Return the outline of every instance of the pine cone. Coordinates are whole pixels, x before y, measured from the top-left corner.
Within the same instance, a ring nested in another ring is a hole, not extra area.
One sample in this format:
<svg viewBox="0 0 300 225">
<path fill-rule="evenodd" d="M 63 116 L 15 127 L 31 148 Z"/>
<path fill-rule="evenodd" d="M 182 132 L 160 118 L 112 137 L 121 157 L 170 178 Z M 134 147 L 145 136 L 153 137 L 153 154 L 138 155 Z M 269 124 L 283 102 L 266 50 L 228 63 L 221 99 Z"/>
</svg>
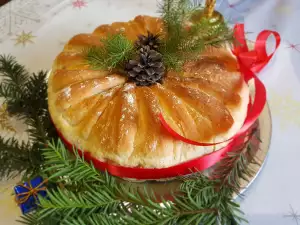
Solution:
<svg viewBox="0 0 300 225">
<path fill-rule="evenodd" d="M 157 50 L 160 44 L 159 39 L 159 35 L 155 35 L 152 33 L 148 31 L 148 32 L 147 36 L 143 35 L 139 35 L 138 38 L 139 39 L 135 42 L 135 46 L 138 48 L 141 48 L 149 45 L 150 49 Z"/>
<path fill-rule="evenodd" d="M 139 52 L 139 60 L 130 60 L 126 65 L 126 69 L 128 76 L 130 80 L 135 82 L 137 86 L 149 86 L 156 83 L 160 83 L 165 72 L 165 68 L 162 61 L 162 55 L 156 51 L 155 50 L 151 50 L 149 46 L 148 46 L 141 48 Z"/>
</svg>

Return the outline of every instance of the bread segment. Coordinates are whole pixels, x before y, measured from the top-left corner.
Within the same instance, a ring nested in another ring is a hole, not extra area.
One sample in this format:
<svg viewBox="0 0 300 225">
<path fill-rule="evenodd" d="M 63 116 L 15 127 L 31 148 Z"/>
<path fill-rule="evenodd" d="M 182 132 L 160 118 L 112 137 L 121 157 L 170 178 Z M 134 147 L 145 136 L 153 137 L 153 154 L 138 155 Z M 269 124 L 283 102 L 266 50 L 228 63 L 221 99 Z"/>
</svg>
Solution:
<svg viewBox="0 0 300 225">
<path fill-rule="evenodd" d="M 58 109 L 65 110 L 71 106 L 78 103 L 87 98 L 98 94 L 101 94 L 102 92 L 121 84 L 125 83 L 126 80 L 125 77 L 117 75 L 109 75 L 107 76 L 102 78 L 98 78 L 86 80 L 79 83 L 76 83 L 66 87 L 61 91 L 58 94 L 56 100 L 56 105 Z"/>
</svg>

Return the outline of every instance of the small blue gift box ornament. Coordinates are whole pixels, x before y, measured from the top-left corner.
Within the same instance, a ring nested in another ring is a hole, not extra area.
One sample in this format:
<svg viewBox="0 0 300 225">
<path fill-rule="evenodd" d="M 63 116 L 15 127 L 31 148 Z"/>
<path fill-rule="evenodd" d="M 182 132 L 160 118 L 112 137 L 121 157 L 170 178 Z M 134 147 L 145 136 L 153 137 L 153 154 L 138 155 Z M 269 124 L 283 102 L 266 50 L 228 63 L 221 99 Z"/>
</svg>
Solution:
<svg viewBox="0 0 300 225">
<path fill-rule="evenodd" d="M 38 195 L 44 197 L 46 196 L 46 187 L 45 183 L 48 182 L 41 177 L 37 177 L 32 180 L 28 182 L 26 182 L 20 185 L 17 185 L 14 189 L 16 196 L 16 201 L 20 207 L 22 211 L 23 214 L 26 214 L 32 211 L 37 208 L 38 200 Z"/>
</svg>

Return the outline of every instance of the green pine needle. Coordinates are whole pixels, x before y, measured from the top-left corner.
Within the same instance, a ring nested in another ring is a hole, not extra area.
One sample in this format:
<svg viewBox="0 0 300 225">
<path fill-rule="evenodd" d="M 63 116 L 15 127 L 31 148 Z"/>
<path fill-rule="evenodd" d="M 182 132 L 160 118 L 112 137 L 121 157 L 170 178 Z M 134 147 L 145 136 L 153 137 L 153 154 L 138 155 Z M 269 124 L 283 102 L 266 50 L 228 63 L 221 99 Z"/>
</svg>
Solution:
<svg viewBox="0 0 300 225">
<path fill-rule="evenodd" d="M 36 74 L 29 74 L 25 67 L 19 64 L 14 57 L 0 55 L 0 76 L 2 80 L 0 87 L 0 97 L 3 97 L 5 102 L 7 105 L 7 110 L 10 115 L 22 120 L 27 125 L 28 129 L 26 130 L 30 139 L 28 143 L 20 143 L 14 138 L 5 139 L 1 136 L 0 143 L 1 147 L 0 152 L 0 179 L 11 176 L 14 170 L 20 173 L 24 171 L 24 179 L 30 177 L 36 174 L 40 171 L 43 162 L 43 158 L 40 151 L 44 146 L 47 141 L 57 137 L 57 134 L 50 118 L 47 101 L 47 87 L 46 76 L 47 72 L 41 71 Z"/>
<path fill-rule="evenodd" d="M 41 161 L 40 155 L 36 150 L 29 142 L 27 143 L 23 142 L 19 143 L 14 137 L 7 139 L 0 137 L 0 178 L 13 178 L 21 172 L 25 172 L 26 177 L 32 174 L 37 174 L 39 169 L 40 159 Z"/>
<path fill-rule="evenodd" d="M 174 202 L 162 200 L 159 204 L 153 191 L 145 187 L 143 191 L 126 183 L 122 182 L 107 173 L 102 173 L 96 170 L 93 165 L 88 163 L 74 150 L 75 156 L 73 158 L 63 144 L 59 141 L 58 143 L 49 143 L 43 154 L 45 159 L 45 172 L 52 173 L 49 177 L 52 181 L 58 180 L 62 186 L 48 191 L 48 198 L 40 198 L 40 209 L 34 214 L 38 217 L 38 221 L 48 219 L 53 221 L 56 218 L 60 218 L 60 224 L 84 224 L 88 225 L 107 224 L 138 224 L 150 225 L 163 224 L 211 224 L 215 225 L 219 221 L 225 225 L 229 225 L 233 221 L 237 221 L 237 224 L 243 220 L 238 204 L 232 201 L 232 189 L 225 187 L 219 190 L 221 180 L 212 180 L 200 173 L 196 173 L 192 176 L 187 178 L 182 178 L 182 184 L 180 187 L 180 195 L 173 194 Z M 27 220 L 31 220 L 31 216 L 23 218 L 25 225 Z"/>
<path fill-rule="evenodd" d="M 128 61 L 134 53 L 134 46 L 132 42 L 126 38 L 123 34 L 119 33 L 114 35 L 107 36 L 105 39 L 101 39 L 102 45 L 101 47 L 91 47 L 83 50 L 86 59 L 88 63 L 93 69 L 110 70 L 120 67 L 124 66 L 124 63 Z"/>
<path fill-rule="evenodd" d="M 28 213 L 30 214 L 23 215 L 16 221 L 20 223 L 20 224 L 29 225 L 60 225 L 61 217 L 60 218 L 58 214 L 57 217 L 48 217 L 44 219 L 41 219 L 38 213 Z"/>
<path fill-rule="evenodd" d="M 218 47 L 227 42 L 232 40 L 233 36 L 231 30 L 227 28 L 227 24 L 220 24 L 217 28 L 211 26 L 208 19 L 203 18 L 196 23 L 191 24 L 191 17 L 202 9 L 198 1 L 193 2 L 189 0 L 165 0 L 160 6 L 160 10 L 161 16 L 164 22 L 165 30 L 167 34 L 164 40 L 162 40 L 162 44 L 159 49 L 163 56 L 165 65 L 169 70 L 182 71 L 183 64 L 188 61 L 197 60 L 203 50 L 208 46 Z M 190 24 L 188 29 L 186 24 Z"/>
<path fill-rule="evenodd" d="M 94 190 L 90 187 L 83 193 L 72 192 L 65 189 L 59 189 L 56 191 L 48 191 L 48 199 L 40 198 L 40 204 L 42 208 L 39 212 L 39 219 L 45 219 L 49 215 L 55 213 L 59 215 L 63 215 L 65 220 L 70 218 L 80 216 L 91 215 L 95 213 L 104 212 L 108 212 L 115 210 L 119 202 L 111 192 L 111 190 L 103 188 L 105 189 L 100 192 L 98 190 Z M 98 189 L 102 187 L 97 186 Z"/>
<path fill-rule="evenodd" d="M 25 90 L 24 85 L 28 78 L 29 74 L 25 67 L 17 63 L 17 62 L 14 57 L 10 56 L 2 55 L 0 57 L 0 73 L 2 77 L 1 83 L 0 86 L 0 96 L 3 97 L 11 99 L 18 98 L 20 97 L 20 94 Z"/>
<path fill-rule="evenodd" d="M 120 225 L 120 222 L 118 218 L 116 218 L 116 215 L 109 215 L 102 213 L 94 213 L 96 214 L 88 215 L 84 215 L 79 217 L 75 217 L 68 219 L 66 219 L 63 223 L 63 225 L 88 225 L 86 224 L 93 225 Z"/>
<path fill-rule="evenodd" d="M 94 167 L 94 166 L 86 162 L 84 158 L 79 156 L 78 152 L 74 149 L 75 156 L 75 160 L 68 151 L 60 140 L 56 143 L 53 141 L 48 143 L 48 147 L 43 150 L 43 156 L 45 160 L 45 167 L 44 172 L 50 172 L 53 174 L 49 178 L 49 180 L 56 181 L 58 182 L 66 179 L 62 176 L 68 173 L 68 178 L 74 182 L 83 182 L 85 183 L 98 181 L 97 182 L 103 183 L 105 179 L 104 175 L 99 173 Z"/>
<path fill-rule="evenodd" d="M 248 165 L 260 165 L 260 163 L 256 157 L 255 158 L 256 153 L 257 145 L 259 141 L 256 137 L 258 131 L 256 127 L 253 127 L 245 136 L 240 138 L 245 138 L 249 141 L 244 142 L 234 151 L 228 153 L 226 158 L 225 158 L 219 163 L 218 167 L 214 170 L 213 177 L 217 178 L 217 179 L 221 180 L 220 187 L 229 188 L 238 195 L 242 188 L 241 184 L 241 180 L 249 181 L 249 178 L 252 177 L 256 172 Z"/>
</svg>

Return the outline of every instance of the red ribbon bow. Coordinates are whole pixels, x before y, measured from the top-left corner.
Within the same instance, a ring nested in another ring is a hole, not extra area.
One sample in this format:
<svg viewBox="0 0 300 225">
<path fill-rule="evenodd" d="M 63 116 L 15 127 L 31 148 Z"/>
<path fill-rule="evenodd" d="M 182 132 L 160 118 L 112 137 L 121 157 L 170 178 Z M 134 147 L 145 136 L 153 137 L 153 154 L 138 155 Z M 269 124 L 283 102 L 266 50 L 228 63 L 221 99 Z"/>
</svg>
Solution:
<svg viewBox="0 0 300 225">
<path fill-rule="evenodd" d="M 281 41 L 279 33 L 275 31 L 265 30 L 260 33 L 257 37 L 254 48 L 253 50 L 249 50 L 246 42 L 244 28 L 244 24 L 237 24 L 234 28 L 234 34 L 236 42 L 233 50 L 233 54 L 237 56 L 240 61 L 240 63 L 250 70 L 255 73 L 260 72 L 266 64 L 270 61 L 274 54 L 276 50 L 279 46 Z M 267 54 L 266 47 L 266 42 L 272 33 L 274 35 L 276 42 L 275 50 L 269 55 Z"/>
<path fill-rule="evenodd" d="M 225 156 L 227 152 L 234 150 L 234 146 L 239 143 L 238 137 L 246 133 L 248 130 L 258 118 L 264 107 L 266 102 L 266 91 L 262 82 L 256 77 L 254 73 L 259 72 L 270 60 L 278 47 L 280 43 L 280 36 L 277 32 L 265 30 L 259 34 L 256 41 L 254 50 L 249 51 L 245 40 L 244 25 L 242 24 L 237 24 L 234 29 L 234 35 L 237 41 L 234 46 L 233 52 L 237 57 L 241 72 L 243 75 L 246 82 L 253 78 L 256 90 L 253 105 L 249 104 L 248 111 L 244 124 L 237 134 L 233 137 L 225 141 L 230 141 L 226 147 L 214 152 L 203 156 L 171 167 L 158 169 L 144 168 L 133 168 L 113 165 L 105 162 L 102 162 L 93 157 L 90 153 L 79 150 L 79 154 L 84 154 L 85 159 L 92 161 L 95 167 L 101 170 L 106 170 L 112 175 L 125 178 L 144 179 L 158 179 L 174 177 L 181 175 L 189 174 L 193 171 L 203 171 L 214 165 L 218 162 Z M 160 118 L 162 124 L 171 135 L 176 139 L 193 145 L 204 146 L 209 146 L 218 144 L 220 143 L 199 143 L 184 137 L 174 131 L 166 122 L 161 113 Z M 276 41 L 276 48 L 271 55 L 267 55 L 266 50 L 266 42 L 268 38 L 272 33 L 275 37 Z M 59 134 L 62 139 L 71 151 L 73 149 L 72 144 L 65 139 L 62 134 Z"/>
</svg>

